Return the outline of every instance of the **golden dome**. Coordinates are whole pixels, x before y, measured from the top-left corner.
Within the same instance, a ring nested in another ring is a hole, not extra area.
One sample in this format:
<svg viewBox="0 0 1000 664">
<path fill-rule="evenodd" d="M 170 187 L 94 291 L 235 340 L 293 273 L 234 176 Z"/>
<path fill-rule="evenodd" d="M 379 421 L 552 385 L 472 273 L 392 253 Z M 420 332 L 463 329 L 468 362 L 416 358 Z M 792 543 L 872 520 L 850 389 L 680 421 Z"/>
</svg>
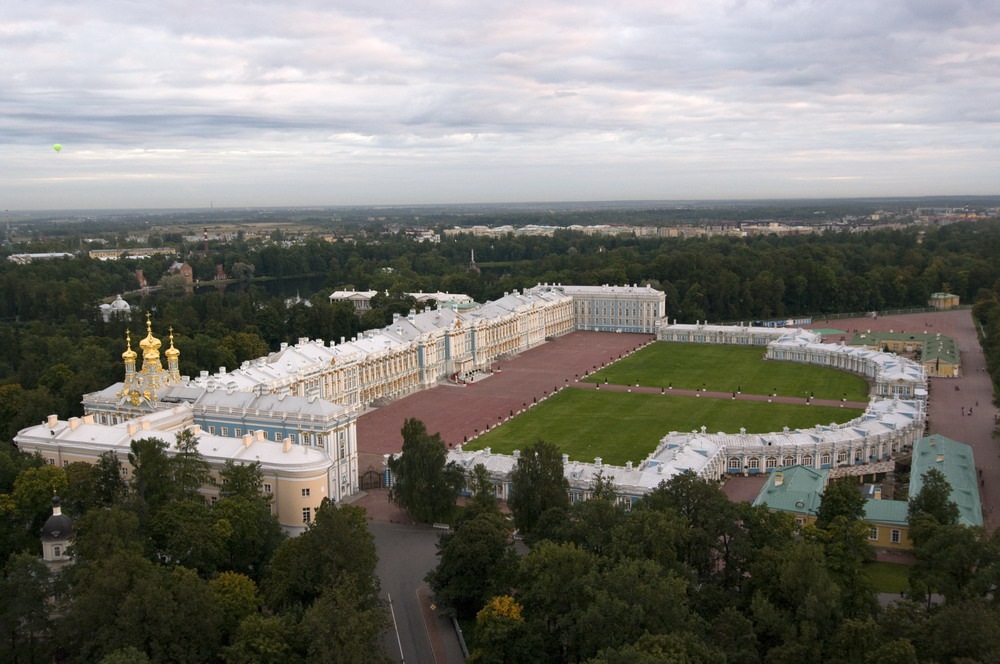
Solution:
<svg viewBox="0 0 1000 664">
<path fill-rule="evenodd" d="M 173 340 L 172 326 L 169 333 L 169 338 L 170 346 L 164 353 L 167 358 L 173 360 L 177 359 L 179 357 L 180 351 L 174 347 Z"/>
<path fill-rule="evenodd" d="M 127 350 L 122 353 L 123 360 L 127 363 L 134 363 L 137 358 L 137 353 L 131 349 L 130 344 L 130 331 L 126 329 L 126 336 Z"/>
<path fill-rule="evenodd" d="M 161 345 L 161 341 L 153 336 L 151 329 L 150 314 L 147 312 L 147 335 L 139 344 L 140 348 L 142 349 L 144 358 L 152 354 L 158 355 Z"/>
</svg>

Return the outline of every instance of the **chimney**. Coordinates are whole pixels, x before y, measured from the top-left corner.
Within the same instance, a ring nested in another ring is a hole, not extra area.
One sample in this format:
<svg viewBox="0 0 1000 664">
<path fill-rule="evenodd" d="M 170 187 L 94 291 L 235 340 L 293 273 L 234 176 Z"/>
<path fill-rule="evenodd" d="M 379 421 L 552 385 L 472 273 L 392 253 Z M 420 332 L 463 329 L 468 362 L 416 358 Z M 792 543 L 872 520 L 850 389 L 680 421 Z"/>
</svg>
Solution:
<svg viewBox="0 0 1000 664">
<path fill-rule="evenodd" d="M 782 486 L 783 482 L 783 475 L 782 471 L 776 471 L 774 475 L 774 487 Z"/>
<path fill-rule="evenodd" d="M 569 462 L 568 454 L 562 454 L 562 464 L 566 466 Z"/>
<path fill-rule="evenodd" d="M 246 448 L 250 447 L 253 441 L 253 435 L 248 433 L 242 436 L 243 443 Z"/>
<path fill-rule="evenodd" d="M 256 430 L 255 433 L 255 439 L 259 441 L 262 441 L 266 440 L 265 434 L 265 430 Z"/>
<path fill-rule="evenodd" d="M 513 452 L 513 456 L 515 459 L 519 459 L 520 457 L 520 451 L 519 449 L 515 449 Z"/>
<path fill-rule="evenodd" d="M 51 414 L 47 417 L 47 421 L 46 423 L 49 428 L 55 428 L 58 423 L 58 416 L 55 414 Z"/>
<path fill-rule="evenodd" d="M 282 440 L 283 450 L 284 454 L 292 450 L 292 443 L 290 437 L 286 437 Z"/>
<path fill-rule="evenodd" d="M 595 467 L 600 468 L 602 467 L 602 458 L 600 457 L 595 457 L 595 459 L 594 463 Z"/>
<path fill-rule="evenodd" d="M 139 428 L 138 424 L 134 423 L 135 422 L 131 422 L 127 425 L 127 429 L 129 436 L 134 436 L 138 432 Z"/>
<path fill-rule="evenodd" d="M 143 431 L 147 431 L 151 430 L 151 425 L 149 421 L 144 419 L 141 422 L 141 427 Z"/>
<path fill-rule="evenodd" d="M 627 461 L 626 464 L 626 469 L 628 470 L 632 470 L 633 468 L 633 462 L 631 461 Z"/>
<path fill-rule="evenodd" d="M 69 418 L 69 425 L 71 430 L 76 430 L 79 426 L 81 422 L 80 418 L 76 417 Z"/>
</svg>

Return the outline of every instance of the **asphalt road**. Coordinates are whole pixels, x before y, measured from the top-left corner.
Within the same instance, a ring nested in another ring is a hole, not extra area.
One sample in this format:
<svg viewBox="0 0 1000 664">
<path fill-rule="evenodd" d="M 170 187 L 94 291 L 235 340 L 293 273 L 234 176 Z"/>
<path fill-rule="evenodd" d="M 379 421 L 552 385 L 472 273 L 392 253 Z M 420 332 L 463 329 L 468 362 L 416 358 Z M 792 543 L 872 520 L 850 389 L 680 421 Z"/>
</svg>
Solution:
<svg viewBox="0 0 1000 664">
<path fill-rule="evenodd" d="M 384 652 L 394 661 L 412 664 L 461 664 L 465 661 L 450 620 L 430 608 L 429 594 L 422 578 L 437 565 L 436 544 L 442 531 L 427 526 L 369 521 L 369 528 L 374 535 L 378 558 L 377 573 L 380 577 L 382 598 L 391 598 L 396 624 L 385 633 L 383 644 Z"/>
</svg>

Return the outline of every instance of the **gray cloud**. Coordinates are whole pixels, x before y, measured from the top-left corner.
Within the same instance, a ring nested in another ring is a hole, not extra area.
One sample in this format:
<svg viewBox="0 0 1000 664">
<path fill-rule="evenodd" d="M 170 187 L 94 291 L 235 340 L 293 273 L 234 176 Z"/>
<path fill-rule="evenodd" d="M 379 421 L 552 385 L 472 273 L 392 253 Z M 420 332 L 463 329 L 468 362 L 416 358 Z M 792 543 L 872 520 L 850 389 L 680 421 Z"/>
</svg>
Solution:
<svg viewBox="0 0 1000 664">
<path fill-rule="evenodd" d="M 1000 49 L 994 37 L 1000 24 L 1000 5 L 987 1 L 888 0 L 884 2 L 634 0 L 615 3 L 554 0 L 508 3 L 294 1 L 252 4 L 222 1 L 145 3 L 89 1 L 5 4 L 0 10 L 0 187 L 8 208 L 207 204 L 257 205 L 577 199 L 887 195 L 995 193 L 1000 173 Z M 66 146 L 57 156 L 49 148 L 56 141 Z"/>
</svg>

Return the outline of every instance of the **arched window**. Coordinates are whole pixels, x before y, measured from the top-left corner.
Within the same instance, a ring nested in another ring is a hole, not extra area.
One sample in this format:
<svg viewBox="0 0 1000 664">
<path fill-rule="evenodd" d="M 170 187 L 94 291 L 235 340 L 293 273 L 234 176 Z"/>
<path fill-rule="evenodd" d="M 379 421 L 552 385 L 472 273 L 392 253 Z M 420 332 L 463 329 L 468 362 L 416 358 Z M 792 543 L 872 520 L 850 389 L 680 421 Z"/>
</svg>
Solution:
<svg viewBox="0 0 1000 664">
<path fill-rule="evenodd" d="M 739 471 L 741 468 L 741 461 L 739 457 L 730 457 L 728 461 L 728 469 L 731 471 Z"/>
<path fill-rule="evenodd" d="M 786 455 L 782 461 L 782 466 L 790 466 L 795 465 L 795 460 L 794 456 Z"/>
</svg>

